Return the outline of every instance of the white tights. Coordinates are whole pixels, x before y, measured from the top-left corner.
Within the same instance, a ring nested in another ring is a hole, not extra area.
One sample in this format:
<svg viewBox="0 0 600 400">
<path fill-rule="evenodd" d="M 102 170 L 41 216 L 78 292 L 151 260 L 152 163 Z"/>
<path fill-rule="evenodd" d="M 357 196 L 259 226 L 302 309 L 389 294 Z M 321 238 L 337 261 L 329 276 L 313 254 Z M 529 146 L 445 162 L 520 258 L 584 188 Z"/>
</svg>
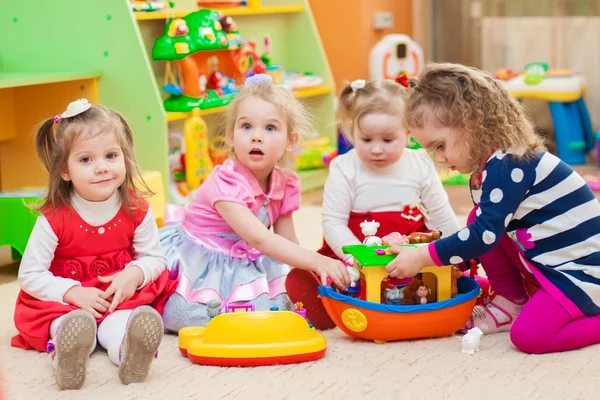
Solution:
<svg viewBox="0 0 600 400">
<path fill-rule="evenodd" d="M 133 311 L 134 310 L 117 310 L 107 316 L 98 326 L 97 335 L 97 339 L 101 346 L 107 350 L 109 358 L 114 364 L 118 365 L 120 364 L 119 355 L 120 349 L 125 333 L 128 320 Z M 57 330 L 60 323 L 66 315 L 64 315 L 54 320 L 53 320 L 50 326 L 50 336 L 51 340 L 55 341 Z M 95 344 L 91 351 L 94 352 Z"/>
</svg>

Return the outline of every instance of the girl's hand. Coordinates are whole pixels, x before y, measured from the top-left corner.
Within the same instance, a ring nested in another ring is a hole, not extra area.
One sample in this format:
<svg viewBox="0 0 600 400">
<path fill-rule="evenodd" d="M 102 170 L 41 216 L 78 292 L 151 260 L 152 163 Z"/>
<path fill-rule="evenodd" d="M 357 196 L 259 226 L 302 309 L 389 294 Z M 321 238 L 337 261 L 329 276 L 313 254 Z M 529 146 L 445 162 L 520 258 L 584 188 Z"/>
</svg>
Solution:
<svg viewBox="0 0 600 400">
<path fill-rule="evenodd" d="M 397 246 L 393 246 L 388 249 L 389 253 L 397 254 L 396 258 L 386 266 L 386 270 L 388 271 L 390 276 L 401 279 L 415 276 L 417 274 L 425 267 L 429 265 L 433 265 L 427 246 L 416 248 Z"/>
<path fill-rule="evenodd" d="M 108 310 L 108 313 L 112 313 L 118 305 L 132 297 L 135 293 L 137 289 L 143 282 L 144 278 L 142 270 L 134 265 L 114 274 L 106 277 L 102 276 L 97 277 L 101 283 L 110 283 L 110 286 L 102 293 L 102 298 L 109 300 L 112 296 L 112 301 Z"/>
<path fill-rule="evenodd" d="M 327 285 L 327 279 L 331 278 L 337 287 L 343 290 L 347 290 L 351 282 L 351 280 L 346 265 L 342 262 L 322 255 L 315 265 L 315 271 L 320 277 L 323 286 Z"/>
<path fill-rule="evenodd" d="M 73 286 L 63 295 L 63 301 L 67 303 L 78 307 L 91 313 L 96 318 L 101 318 L 104 313 L 109 309 L 110 303 L 102 297 L 103 291 L 94 287 Z"/>
</svg>

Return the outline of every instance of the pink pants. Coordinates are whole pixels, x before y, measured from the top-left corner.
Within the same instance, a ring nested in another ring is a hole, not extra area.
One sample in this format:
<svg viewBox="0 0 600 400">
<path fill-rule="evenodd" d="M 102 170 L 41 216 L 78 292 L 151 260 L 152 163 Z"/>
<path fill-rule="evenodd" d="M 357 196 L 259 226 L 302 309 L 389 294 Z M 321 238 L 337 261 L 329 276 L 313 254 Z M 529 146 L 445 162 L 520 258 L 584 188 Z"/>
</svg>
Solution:
<svg viewBox="0 0 600 400">
<path fill-rule="evenodd" d="M 573 318 L 560 303 L 543 288 L 539 288 L 527 302 L 511 328 L 510 335 L 512 343 L 520 350 L 527 353 L 542 354 L 576 349 L 591 345 L 600 343 L 600 315 L 588 317 Z M 505 234 L 497 245 L 488 253 L 478 258 L 496 294 L 511 300 L 521 299 L 527 296 L 523 278 L 530 279 L 535 279 L 525 268 L 519 258 L 519 251 L 515 243 Z M 468 217 L 468 225 L 475 220 L 475 208 Z"/>
</svg>

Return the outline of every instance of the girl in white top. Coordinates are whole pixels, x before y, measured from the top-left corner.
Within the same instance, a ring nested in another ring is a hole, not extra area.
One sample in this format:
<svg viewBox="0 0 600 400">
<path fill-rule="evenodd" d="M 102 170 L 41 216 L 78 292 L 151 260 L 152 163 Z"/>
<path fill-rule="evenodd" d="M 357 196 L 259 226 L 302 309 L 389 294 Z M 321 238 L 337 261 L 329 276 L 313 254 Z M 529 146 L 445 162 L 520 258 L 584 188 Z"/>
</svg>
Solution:
<svg viewBox="0 0 600 400">
<path fill-rule="evenodd" d="M 362 243 L 365 237 L 359 224 L 366 220 L 379 222 L 377 236 L 381 237 L 395 232 L 405 235 L 437 229 L 445 236 L 458 232 L 459 226 L 433 163 L 425 151 L 406 149 L 408 134 L 405 111 L 405 101 L 408 84 L 404 76 L 394 81 L 389 80 L 366 82 L 361 80 L 353 82 L 342 90 L 336 117 L 343 131 L 355 148 L 332 161 L 328 179 L 324 187 L 323 220 L 324 245 L 319 252 L 352 265 L 352 257 L 342 253 L 342 246 Z M 316 281 L 304 271 L 295 270 L 288 275 L 287 286 L 288 294 L 293 301 L 302 301 L 317 328 L 324 329 L 334 326 L 316 296 L 316 289 L 311 289 Z"/>
</svg>

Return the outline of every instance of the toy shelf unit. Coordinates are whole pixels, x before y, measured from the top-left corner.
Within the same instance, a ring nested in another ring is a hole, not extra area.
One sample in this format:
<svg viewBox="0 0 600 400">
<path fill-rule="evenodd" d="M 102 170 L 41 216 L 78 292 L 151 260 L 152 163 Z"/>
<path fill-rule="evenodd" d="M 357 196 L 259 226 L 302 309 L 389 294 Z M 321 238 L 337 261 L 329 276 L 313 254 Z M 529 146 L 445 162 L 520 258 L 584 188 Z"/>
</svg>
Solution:
<svg viewBox="0 0 600 400">
<path fill-rule="evenodd" d="M 152 70 L 137 30 L 137 24 L 131 17 L 129 0 L 115 0 L 100 2 L 82 2 L 78 0 L 58 0 L 50 2 L 39 2 L 35 0 L 10 0 L 0 2 L 0 80 L 0 246 L 6 245 L 12 247 L 14 259 L 23 253 L 37 215 L 24 204 L 39 201 L 47 182 L 47 176 L 37 157 L 33 136 L 38 125 L 46 119 L 63 112 L 69 103 L 80 98 L 86 98 L 92 103 L 101 103 L 124 114 L 134 131 L 136 155 L 151 188 L 157 195 L 150 199 L 155 214 L 160 218 L 164 208 L 164 189 L 163 178 L 167 170 L 167 144 L 165 138 L 166 120 Z"/>
<path fill-rule="evenodd" d="M 179 0 L 173 8 L 150 12 L 134 12 L 148 56 L 152 61 L 157 87 L 160 91 L 169 128 L 169 156 L 171 168 L 169 172 L 169 200 L 176 203 L 185 203 L 193 190 L 202 183 L 202 177 L 189 178 L 186 154 L 198 148 L 204 156 L 200 162 L 203 174 L 223 161 L 224 157 L 215 155 L 223 141 L 223 113 L 248 76 L 255 73 L 269 73 L 274 81 L 286 87 L 304 103 L 315 119 L 317 138 L 308 145 L 313 150 L 316 143 L 321 144 L 321 156 L 311 153 L 310 162 L 306 162 L 302 149 L 293 157 L 301 178 L 303 191 L 322 187 L 327 176 L 327 162 L 336 155 L 330 150 L 337 144 L 334 123 L 334 92 L 332 76 L 308 5 L 306 0 L 273 0 L 249 1 L 245 6 L 197 8 L 203 1 Z M 204 131 L 195 135 L 203 141 L 192 143 L 193 149 L 177 145 L 182 143 L 189 144 L 185 130 L 193 109 L 201 109 L 193 118 L 201 118 Z"/>
</svg>

